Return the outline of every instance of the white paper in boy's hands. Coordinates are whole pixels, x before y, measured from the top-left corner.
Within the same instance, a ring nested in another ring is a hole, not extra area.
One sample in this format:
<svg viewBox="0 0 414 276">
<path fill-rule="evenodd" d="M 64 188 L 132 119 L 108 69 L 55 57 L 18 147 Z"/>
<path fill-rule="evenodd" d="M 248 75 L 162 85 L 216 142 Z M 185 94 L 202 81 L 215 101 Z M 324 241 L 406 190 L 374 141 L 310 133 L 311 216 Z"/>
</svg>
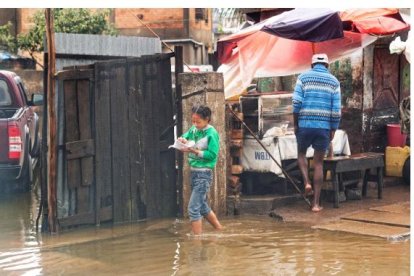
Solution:
<svg viewBox="0 0 414 276">
<path fill-rule="evenodd" d="M 183 143 L 179 140 L 175 140 L 175 142 L 174 144 L 169 146 L 169 148 L 175 148 L 179 150 L 182 150 L 192 148 L 195 144 L 195 142 L 191 140 L 190 140 L 185 144 Z"/>
</svg>

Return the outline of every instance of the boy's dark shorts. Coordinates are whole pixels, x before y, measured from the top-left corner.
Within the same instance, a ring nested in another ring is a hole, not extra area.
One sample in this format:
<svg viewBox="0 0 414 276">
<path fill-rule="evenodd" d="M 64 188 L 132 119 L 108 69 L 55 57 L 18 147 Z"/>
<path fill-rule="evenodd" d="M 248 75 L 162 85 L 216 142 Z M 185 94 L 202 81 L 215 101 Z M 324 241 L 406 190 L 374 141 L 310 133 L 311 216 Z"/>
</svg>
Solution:
<svg viewBox="0 0 414 276">
<path fill-rule="evenodd" d="M 299 128 L 296 134 L 296 136 L 298 147 L 298 152 L 302 153 L 306 153 L 307 149 L 311 146 L 317 151 L 325 151 L 328 149 L 330 141 L 330 130 L 326 129 L 312 128 Z"/>
</svg>

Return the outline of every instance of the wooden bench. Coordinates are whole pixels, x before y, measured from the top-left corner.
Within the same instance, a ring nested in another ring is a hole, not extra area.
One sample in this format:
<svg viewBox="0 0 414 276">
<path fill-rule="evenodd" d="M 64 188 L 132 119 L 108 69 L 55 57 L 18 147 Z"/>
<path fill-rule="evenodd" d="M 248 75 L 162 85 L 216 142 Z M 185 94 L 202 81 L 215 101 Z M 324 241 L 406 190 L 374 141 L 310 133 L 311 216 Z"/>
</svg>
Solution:
<svg viewBox="0 0 414 276">
<path fill-rule="evenodd" d="M 367 191 L 367 183 L 370 177 L 369 173 L 371 169 L 376 169 L 376 178 L 378 190 L 378 198 L 382 199 L 383 180 L 384 154 L 380 153 L 373 153 L 370 152 L 366 153 L 355 154 L 350 156 L 337 156 L 329 158 L 324 158 L 324 171 L 331 171 L 332 182 L 334 190 L 334 208 L 339 208 L 339 198 L 340 186 L 343 186 L 342 179 L 342 173 L 354 171 L 361 171 L 361 176 L 363 180 L 362 195 L 366 197 Z"/>
</svg>

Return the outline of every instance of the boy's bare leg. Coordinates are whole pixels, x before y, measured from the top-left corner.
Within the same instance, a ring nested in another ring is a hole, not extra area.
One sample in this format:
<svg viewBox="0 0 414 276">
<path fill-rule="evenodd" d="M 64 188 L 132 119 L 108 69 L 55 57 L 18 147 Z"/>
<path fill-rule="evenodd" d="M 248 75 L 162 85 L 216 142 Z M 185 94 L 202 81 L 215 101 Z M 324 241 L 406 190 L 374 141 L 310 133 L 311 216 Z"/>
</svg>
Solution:
<svg viewBox="0 0 414 276">
<path fill-rule="evenodd" d="M 217 230 L 221 230 L 222 228 L 222 226 L 218 220 L 214 212 L 212 211 L 210 211 L 205 217 L 208 222 Z"/>
<path fill-rule="evenodd" d="M 298 165 L 302 175 L 304 183 L 305 191 L 305 196 L 306 196 L 312 192 L 312 186 L 309 180 L 308 171 L 308 164 L 306 156 L 306 153 L 300 153 L 299 151 L 298 156 Z"/>
<path fill-rule="evenodd" d="M 325 152 L 323 151 L 315 151 L 313 161 L 314 159 L 314 174 L 313 178 L 314 192 L 312 211 L 317 212 L 321 211 L 323 209 L 320 205 L 320 195 L 323 182 L 323 163 Z"/>
<path fill-rule="evenodd" d="M 202 219 L 194 221 L 191 221 L 191 223 L 192 231 L 194 235 L 200 235 L 202 232 Z"/>
</svg>

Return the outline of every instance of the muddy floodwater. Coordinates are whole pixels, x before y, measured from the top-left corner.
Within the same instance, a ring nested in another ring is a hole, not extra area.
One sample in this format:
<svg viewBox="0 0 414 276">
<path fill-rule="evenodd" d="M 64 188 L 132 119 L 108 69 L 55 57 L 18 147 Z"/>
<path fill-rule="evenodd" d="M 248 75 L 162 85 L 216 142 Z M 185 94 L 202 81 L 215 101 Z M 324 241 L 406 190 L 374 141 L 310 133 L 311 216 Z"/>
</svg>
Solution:
<svg viewBox="0 0 414 276">
<path fill-rule="evenodd" d="M 318 230 L 312 230 L 307 226 L 277 221 L 269 217 L 244 216 L 221 218 L 226 230 L 219 233 L 213 231 L 211 227 L 205 227 L 205 233 L 200 239 L 189 235 L 189 225 L 186 220 L 170 219 L 156 220 L 125 225 L 78 228 L 55 235 L 35 233 L 35 221 L 37 213 L 38 201 L 35 195 L 29 193 L 20 195 L 0 196 L 0 275 L 239 275 L 410 275 L 410 241 L 387 241 L 379 238 Z"/>
</svg>

